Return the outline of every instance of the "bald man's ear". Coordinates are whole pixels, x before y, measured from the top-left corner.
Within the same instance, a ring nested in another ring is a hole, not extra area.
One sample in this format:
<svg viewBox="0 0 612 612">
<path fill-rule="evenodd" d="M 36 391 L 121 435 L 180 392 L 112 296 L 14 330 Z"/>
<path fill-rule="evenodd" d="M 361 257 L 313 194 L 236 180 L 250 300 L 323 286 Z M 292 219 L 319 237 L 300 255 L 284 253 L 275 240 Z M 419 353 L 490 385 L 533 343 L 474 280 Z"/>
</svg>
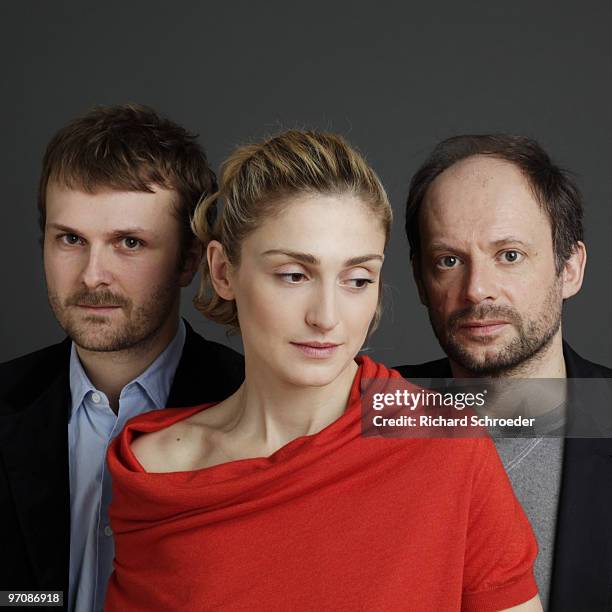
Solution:
<svg viewBox="0 0 612 612">
<path fill-rule="evenodd" d="M 581 288 L 583 282 L 585 269 L 587 258 L 586 246 L 582 241 L 578 241 L 575 245 L 571 255 L 565 263 L 561 272 L 563 285 L 562 292 L 563 299 L 566 299 L 576 294 Z"/>
<path fill-rule="evenodd" d="M 427 307 L 429 306 L 426 293 L 422 279 L 421 272 L 421 265 L 418 257 L 414 256 L 411 259 L 411 264 L 413 276 L 416 284 L 420 300 L 423 305 Z"/>
</svg>

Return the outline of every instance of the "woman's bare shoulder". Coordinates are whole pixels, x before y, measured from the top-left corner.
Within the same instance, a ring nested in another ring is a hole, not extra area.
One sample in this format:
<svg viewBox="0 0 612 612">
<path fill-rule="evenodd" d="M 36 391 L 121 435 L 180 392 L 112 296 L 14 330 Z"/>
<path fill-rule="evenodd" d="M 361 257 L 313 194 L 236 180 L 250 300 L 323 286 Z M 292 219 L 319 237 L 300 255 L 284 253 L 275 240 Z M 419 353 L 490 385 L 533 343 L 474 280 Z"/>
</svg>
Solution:
<svg viewBox="0 0 612 612">
<path fill-rule="evenodd" d="M 197 469 L 207 451 L 207 441 L 213 433 L 223 426 L 228 409 L 229 399 L 216 405 L 193 414 L 186 418 L 158 431 L 142 434 L 133 440 L 131 444 L 131 449 L 137 460 L 147 472 L 164 473 Z"/>
</svg>

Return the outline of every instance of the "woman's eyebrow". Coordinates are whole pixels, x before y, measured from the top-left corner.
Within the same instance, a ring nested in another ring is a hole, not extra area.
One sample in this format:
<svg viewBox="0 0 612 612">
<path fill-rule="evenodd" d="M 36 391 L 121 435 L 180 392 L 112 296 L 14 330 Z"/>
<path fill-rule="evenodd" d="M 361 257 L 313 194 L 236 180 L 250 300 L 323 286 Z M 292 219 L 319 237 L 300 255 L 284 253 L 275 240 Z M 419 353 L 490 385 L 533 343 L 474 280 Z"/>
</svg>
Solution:
<svg viewBox="0 0 612 612">
<path fill-rule="evenodd" d="M 320 263 L 319 259 L 310 254 L 299 252 L 287 250 L 277 249 L 272 249 L 262 253 L 263 256 L 276 255 L 283 255 L 295 259 L 304 263 L 308 263 L 314 265 L 319 265 Z"/>
<path fill-rule="evenodd" d="M 320 260 L 312 254 L 287 250 L 277 249 L 273 249 L 262 253 L 263 256 L 276 255 L 283 255 L 311 265 L 320 265 Z M 344 262 L 344 266 L 353 266 L 373 260 L 384 261 L 384 256 L 380 254 L 367 254 L 350 258 Z"/>
<path fill-rule="evenodd" d="M 380 254 L 368 254 L 359 256 L 348 259 L 344 263 L 345 266 L 353 266 L 373 260 L 377 260 L 382 262 L 384 260 L 384 256 Z"/>
</svg>

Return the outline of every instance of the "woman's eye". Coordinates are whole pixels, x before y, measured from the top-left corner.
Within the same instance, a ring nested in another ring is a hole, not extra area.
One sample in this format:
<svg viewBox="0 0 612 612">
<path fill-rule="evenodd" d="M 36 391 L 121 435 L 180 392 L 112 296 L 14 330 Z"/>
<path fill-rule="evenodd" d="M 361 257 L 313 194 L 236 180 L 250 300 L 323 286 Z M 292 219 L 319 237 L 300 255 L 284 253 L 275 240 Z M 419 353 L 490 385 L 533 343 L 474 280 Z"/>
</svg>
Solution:
<svg viewBox="0 0 612 612">
<path fill-rule="evenodd" d="M 358 289 L 362 289 L 366 287 L 370 284 L 372 284 L 375 282 L 373 280 L 365 278 L 357 278 L 353 279 L 349 279 L 348 282 L 352 287 Z"/>
<path fill-rule="evenodd" d="M 459 258 L 451 255 L 446 255 L 448 256 L 444 256 L 438 260 L 438 267 L 449 269 L 455 267 L 459 262 Z"/>
<path fill-rule="evenodd" d="M 290 284 L 298 284 L 307 279 L 305 274 L 298 272 L 291 272 L 289 273 L 282 273 L 278 275 L 281 279 Z"/>
<path fill-rule="evenodd" d="M 511 263 L 515 263 L 522 259 L 522 255 L 519 251 L 512 250 L 502 252 L 502 258 L 504 262 Z"/>
</svg>

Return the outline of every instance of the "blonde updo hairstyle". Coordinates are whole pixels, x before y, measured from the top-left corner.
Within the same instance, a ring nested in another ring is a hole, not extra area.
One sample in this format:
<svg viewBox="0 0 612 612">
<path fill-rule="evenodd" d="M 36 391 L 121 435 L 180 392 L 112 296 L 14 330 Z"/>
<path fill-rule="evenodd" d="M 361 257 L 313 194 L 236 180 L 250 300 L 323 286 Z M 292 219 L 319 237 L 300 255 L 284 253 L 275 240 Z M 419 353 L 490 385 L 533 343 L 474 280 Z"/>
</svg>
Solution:
<svg viewBox="0 0 612 612">
<path fill-rule="evenodd" d="M 314 131 L 290 130 L 262 142 L 237 148 L 222 165 L 219 190 L 200 201 L 194 214 L 192 227 L 205 252 L 211 239 L 222 243 L 227 260 L 234 268 L 239 267 L 242 241 L 266 219 L 289 205 L 289 198 L 304 195 L 353 195 L 360 199 L 380 222 L 385 235 L 385 247 L 389 240 L 392 218 L 392 210 L 386 193 L 377 175 L 360 154 L 341 137 L 335 134 Z M 234 332 L 240 329 L 236 304 L 219 296 L 212 286 L 207 258 L 204 254 L 200 267 L 200 286 L 194 301 L 195 307 L 209 319 L 231 327 Z M 379 289 L 379 302 L 370 329 L 370 333 L 378 325 L 381 311 L 381 294 Z M 219 215 L 217 210 L 220 202 L 223 206 Z"/>
</svg>

